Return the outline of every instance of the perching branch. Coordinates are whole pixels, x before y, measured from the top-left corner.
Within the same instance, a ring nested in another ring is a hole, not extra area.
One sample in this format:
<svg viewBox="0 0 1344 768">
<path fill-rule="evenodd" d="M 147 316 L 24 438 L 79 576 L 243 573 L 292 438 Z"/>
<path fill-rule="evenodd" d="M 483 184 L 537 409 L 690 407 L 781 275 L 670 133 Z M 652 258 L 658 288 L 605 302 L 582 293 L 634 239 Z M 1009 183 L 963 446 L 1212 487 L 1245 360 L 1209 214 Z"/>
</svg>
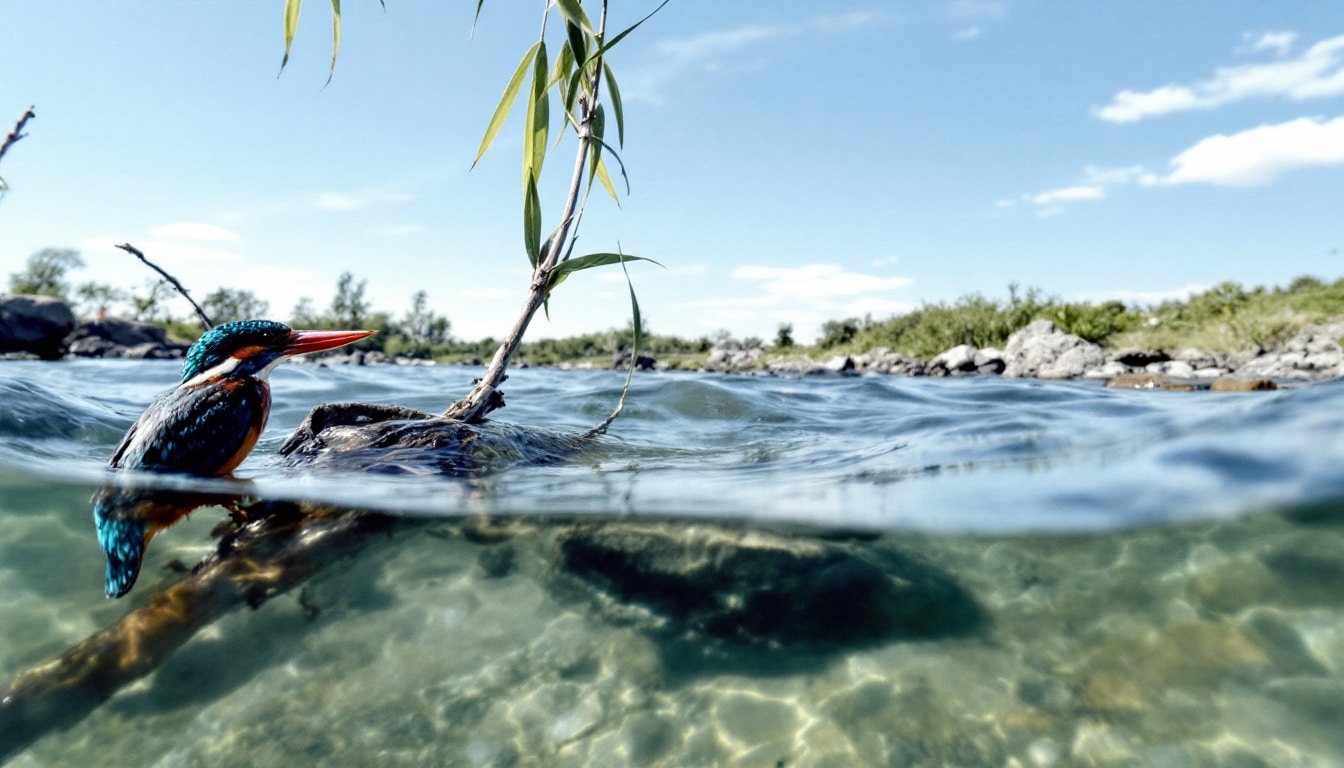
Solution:
<svg viewBox="0 0 1344 768">
<path fill-rule="evenodd" d="M 0 763 L 52 731 L 73 726 L 122 688 L 152 672 L 199 631 L 232 610 L 245 605 L 255 607 L 299 585 L 340 557 L 351 555 L 375 539 L 374 533 L 391 530 L 395 521 L 382 515 L 278 503 L 248 513 L 265 515 L 222 539 L 216 552 L 201 561 L 192 573 L 157 593 L 118 622 L 84 640 L 55 659 L 42 663 L 17 676 L 0 694 Z"/>
<path fill-rule="evenodd" d="M 30 106 L 20 117 L 14 127 L 7 135 L 2 143 L 0 143 L 0 158 L 1 160 L 11 145 L 26 137 L 23 131 L 27 122 L 31 119 L 35 118 L 35 106 Z"/>
<path fill-rule="evenodd" d="M 551 276 L 565 247 L 582 193 L 584 165 L 589 159 L 593 137 L 593 122 L 598 112 L 600 83 L 603 70 L 603 59 L 600 49 L 594 58 L 589 101 L 580 96 L 579 102 L 582 113 L 576 128 L 578 145 L 571 183 L 558 230 L 547 242 L 535 268 L 527 297 L 513 326 L 497 350 L 483 378 L 478 380 L 470 393 L 450 406 L 445 412 L 446 417 L 470 423 L 480 423 L 490 411 L 501 406 L 503 402 L 496 390 L 506 377 L 506 369 L 511 358 L 521 344 L 524 335 L 537 310 L 545 303 L 551 287 Z M 597 34 L 599 42 L 604 38 L 608 3 L 603 0 Z"/>
<path fill-rule="evenodd" d="M 124 243 L 114 246 L 138 257 L 141 261 L 166 279 L 191 305 L 204 326 L 204 330 L 208 331 L 213 327 L 213 323 L 205 312 L 189 294 L 183 285 L 173 276 L 155 264 L 149 261 L 139 249 L 128 243 Z"/>
</svg>

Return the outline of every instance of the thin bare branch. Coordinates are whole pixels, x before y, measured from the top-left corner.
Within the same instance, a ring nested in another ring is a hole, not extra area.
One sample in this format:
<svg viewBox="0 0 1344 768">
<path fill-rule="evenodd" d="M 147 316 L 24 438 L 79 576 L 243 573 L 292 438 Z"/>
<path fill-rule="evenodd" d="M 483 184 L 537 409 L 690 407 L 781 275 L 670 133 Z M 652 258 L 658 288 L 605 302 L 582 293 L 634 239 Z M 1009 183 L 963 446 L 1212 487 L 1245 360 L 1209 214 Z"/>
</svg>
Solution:
<svg viewBox="0 0 1344 768">
<path fill-rule="evenodd" d="M 114 246 L 136 256 L 145 264 L 166 279 L 191 305 L 204 326 L 204 330 L 208 331 L 213 327 L 213 323 L 205 312 L 189 294 L 183 285 L 173 276 L 146 258 L 144 254 L 136 247 L 128 243 L 124 243 Z"/>
<path fill-rule="evenodd" d="M 12 145 L 28 135 L 23 133 L 26 123 L 31 119 L 35 118 L 35 106 L 30 106 L 19 118 L 14 127 L 7 135 L 2 143 L 0 143 L 0 160 Z"/>
<path fill-rule="evenodd" d="M 524 335 L 537 310 L 544 304 L 548 294 L 550 276 L 565 248 L 583 190 L 583 174 L 593 140 L 592 122 L 597 112 L 603 60 L 600 54 L 595 59 L 590 101 L 581 100 L 582 114 L 577 127 L 578 146 L 572 178 L 559 228 L 538 261 L 526 299 L 512 328 L 497 350 L 485 374 L 467 396 L 453 403 L 445 412 L 446 417 L 472 423 L 480 423 L 491 410 L 502 406 L 503 401 L 496 390 L 506 377 L 506 369 L 511 358 L 521 344 Z M 603 0 L 597 35 L 600 42 L 605 33 L 607 2 Z"/>
</svg>

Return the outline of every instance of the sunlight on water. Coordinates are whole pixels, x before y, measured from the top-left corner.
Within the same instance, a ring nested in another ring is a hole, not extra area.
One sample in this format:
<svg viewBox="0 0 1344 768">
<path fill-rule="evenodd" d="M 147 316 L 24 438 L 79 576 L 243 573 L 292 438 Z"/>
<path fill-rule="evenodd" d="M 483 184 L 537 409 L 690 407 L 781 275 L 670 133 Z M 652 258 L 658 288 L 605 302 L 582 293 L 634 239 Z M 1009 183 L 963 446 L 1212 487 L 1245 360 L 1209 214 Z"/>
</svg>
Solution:
<svg viewBox="0 0 1344 768">
<path fill-rule="evenodd" d="M 0 703 L 0 757 L 16 765 L 926 765 L 1337 765 L 1344 755 L 1344 479 L 1343 386 L 1332 384 L 1250 395 L 1115 392 L 1092 385 L 978 380 L 730 378 L 689 374 L 639 376 L 629 411 L 600 444 L 569 451 L 567 439 L 606 415 L 621 384 L 614 374 L 517 371 L 498 419 L 541 430 L 540 443 L 566 455 L 548 463 L 507 460 L 459 477 L 280 467 L 268 458 L 314 402 L 358 399 L 436 409 L 467 387 L 474 371 L 459 369 L 326 369 L 295 366 L 275 373 L 272 427 L 242 471 L 256 497 L 328 502 L 386 513 L 302 525 L 284 552 L 325 552 L 319 560 L 252 559 L 242 538 L 235 561 L 300 574 L 275 593 L 244 591 L 146 675 L 99 705 L 97 697 L 36 713 Z M 9 681 L 192 583 L 184 573 L 216 549 L 225 512 L 205 507 L 152 541 L 140 583 L 121 601 L 106 601 L 89 505 L 107 455 L 135 415 L 175 372 L 168 363 L 79 363 L 0 366 L 0 671 Z"/>
</svg>

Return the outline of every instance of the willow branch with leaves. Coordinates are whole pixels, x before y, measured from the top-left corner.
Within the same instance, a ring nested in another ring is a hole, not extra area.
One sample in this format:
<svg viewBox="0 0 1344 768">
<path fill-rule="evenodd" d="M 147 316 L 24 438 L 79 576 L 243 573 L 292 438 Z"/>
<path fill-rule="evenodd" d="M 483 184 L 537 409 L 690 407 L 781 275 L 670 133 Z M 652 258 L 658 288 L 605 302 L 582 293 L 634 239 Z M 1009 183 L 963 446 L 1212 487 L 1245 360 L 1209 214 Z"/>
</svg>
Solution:
<svg viewBox="0 0 1344 768">
<path fill-rule="evenodd" d="M 529 48 L 510 79 L 489 122 L 472 167 L 487 153 L 527 83 L 527 110 L 524 126 L 522 173 L 524 248 L 532 269 L 528 292 L 515 322 L 496 351 L 486 371 L 467 396 L 451 404 L 444 417 L 479 424 L 489 412 L 504 405 L 499 390 L 509 365 L 538 309 L 549 308 L 550 293 L 572 273 L 600 266 L 651 260 L 617 251 L 573 256 L 574 237 L 595 179 L 619 205 L 619 198 L 608 169 L 607 156 L 616 161 L 623 179 L 627 177 L 617 152 L 606 140 L 606 112 L 601 99 L 605 83 L 616 125 L 618 146 L 624 146 L 624 117 L 619 88 L 605 55 L 617 44 L 667 4 L 665 0 L 642 19 L 609 39 L 606 34 L 608 1 L 602 0 L 596 25 L 578 0 L 544 0 L 540 38 Z M 571 128 L 577 140 L 576 156 L 561 214 L 550 234 L 543 238 L 542 208 L 537 189 L 550 141 L 552 92 L 562 108 L 561 137 Z M 551 11 L 557 9 L 566 35 L 553 62 L 549 59 L 547 39 Z M 301 0 L 287 0 L 285 12 L 285 62 L 296 30 Z M 333 0 L 333 69 L 340 40 L 340 2 Z M 632 285 L 630 292 L 636 350 L 640 342 L 642 321 Z M 477 0 L 476 14 L 478 21 L 484 0 Z M 595 430 L 604 430 L 610 419 Z"/>
</svg>

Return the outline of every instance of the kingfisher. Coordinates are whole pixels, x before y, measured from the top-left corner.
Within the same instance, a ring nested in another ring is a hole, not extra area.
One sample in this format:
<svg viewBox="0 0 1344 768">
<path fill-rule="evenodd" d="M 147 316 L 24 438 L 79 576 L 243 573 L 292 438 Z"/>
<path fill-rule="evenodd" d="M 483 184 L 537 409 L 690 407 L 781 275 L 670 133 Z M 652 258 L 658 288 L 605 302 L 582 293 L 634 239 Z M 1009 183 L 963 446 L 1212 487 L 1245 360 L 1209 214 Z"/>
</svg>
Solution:
<svg viewBox="0 0 1344 768">
<path fill-rule="evenodd" d="M 245 320 L 218 325 L 206 332 L 187 352 L 178 386 L 157 398 L 132 425 L 115 449 L 108 468 L 215 477 L 228 476 L 250 453 L 267 423 L 271 399 L 267 376 L 276 365 L 296 355 L 339 348 L 377 333 L 372 330 L 294 330 L 279 321 Z M 121 597 L 129 591 L 137 578 L 148 542 L 158 532 L 205 502 L 189 494 L 105 487 L 95 498 L 93 511 L 99 542 L 107 558 L 105 589 L 110 598 Z"/>
</svg>

